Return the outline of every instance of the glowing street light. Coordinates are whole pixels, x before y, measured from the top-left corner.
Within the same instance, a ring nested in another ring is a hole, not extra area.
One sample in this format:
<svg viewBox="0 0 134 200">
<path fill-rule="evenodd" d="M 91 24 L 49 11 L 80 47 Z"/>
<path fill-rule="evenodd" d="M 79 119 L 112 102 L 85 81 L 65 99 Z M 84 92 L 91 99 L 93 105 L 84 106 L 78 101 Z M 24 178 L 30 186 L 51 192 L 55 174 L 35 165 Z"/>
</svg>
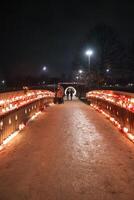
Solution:
<svg viewBox="0 0 134 200">
<path fill-rule="evenodd" d="M 6 83 L 5 82 L 5 80 L 2 80 L 2 84 Z"/>
<path fill-rule="evenodd" d="M 80 75 L 81 74 L 84 72 L 81 70 L 78 71 Z"/>
<path fill-rule="evenodd" d="M 92 50 L 88 50 L 84 53 L 88 56 L 90 56 L 94 53 L 93 52 Z"/>
<path fill-rule="evenodd" d="M 3 86 L 5 85 L 6 81 L 4 80 L 2 80 L 1 83 Z"/>
<path fill-rule="evenodd" d="M 90 49 L 88 49 L 85 53 L 85 54 L 88 58 L 89 70 L 90 73 L 90 58 L 92 54 L 93 56 L 93 51 Z"/>
<path fill-rule="evenodd" d="M 43 66 L 42 69 L 44 73 L 45 74 L 46 74 L 47 68 L 46 66 Z M 42 84 L 45 84 L 45 81 L 43 79 Z M 44 78 L 45 78 L 45 77 L 44 76 Z"/>
<path fill-rule="evenodd" d="M 110 69 L 106 69 L 106 72 L 110 72 Z"/>
<path fill-rule="evenodd" d="M 47 67 L 45 65 L 43 68 L 43 71 L 46 71 L 47 69 Z"/>
</svg>

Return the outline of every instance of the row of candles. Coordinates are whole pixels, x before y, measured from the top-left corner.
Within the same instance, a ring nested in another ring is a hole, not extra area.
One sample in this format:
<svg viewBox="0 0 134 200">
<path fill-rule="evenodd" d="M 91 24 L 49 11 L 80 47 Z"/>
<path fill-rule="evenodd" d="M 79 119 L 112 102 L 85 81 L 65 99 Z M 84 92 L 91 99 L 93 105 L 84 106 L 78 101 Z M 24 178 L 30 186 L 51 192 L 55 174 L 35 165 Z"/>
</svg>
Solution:
<svg viewBox="0 0 134 200">
<path fill-rule="evenodd" d="M 110 102 L 117 105 L 118 106 L 125 108 L 125 109 L 130 111 L 130 112 L 134 113 L 134 97 L 130 95 L 125 94 L 112 91 L 103 91 L 95 90 L 97 91 L 92 91 L 87 93 L 86 95 L 87 99 L 93 98 L 102 99 L 106 101 Z M 134 133 L 130 132 L 131 131 L 127 128 L 129 127 L 122 126 L 119 121 L 118 121 L 113 117 L 109 114 L 104 111 L 103 109 L 96 105 L 92 102 L 90 105 L 96 110 L 102 113 L 108 119 L 123 133 L 124 133 L 127 138 L 133 142 L 134 142 Z"/>
<path fill-rule="evenodd" d="M 103 99 L 117 105 L 126 109 L 132 112 L 134 112 L 134 96 L 129 95 L 124 93 L 124 94 L 119 92 L 109 91 L 101 90 L 103 91 L 94 91 L 88 92 L 86 96 L 87 98 L 91 97 L 100 98 L 98 99 Z"/>
<path fill-rule="evenodd" d="M 19 93 L 15 95 L 14 94 L 13 92 L 13 96 L 9 98 L 1 99 L 0 100 L 0 115 L 4 115 L 3 114 L 15 109 L 17 109 L 22 106 L 32 102 L 39 99 L 47 97 L 54 97 L 54 93 L 50 91 L 44 90 L 45 91 L 38 90 L 34 90 L 36 91 L 29 91 L 25 94 L 21 94 L 21 96 Z"/>
</svg>

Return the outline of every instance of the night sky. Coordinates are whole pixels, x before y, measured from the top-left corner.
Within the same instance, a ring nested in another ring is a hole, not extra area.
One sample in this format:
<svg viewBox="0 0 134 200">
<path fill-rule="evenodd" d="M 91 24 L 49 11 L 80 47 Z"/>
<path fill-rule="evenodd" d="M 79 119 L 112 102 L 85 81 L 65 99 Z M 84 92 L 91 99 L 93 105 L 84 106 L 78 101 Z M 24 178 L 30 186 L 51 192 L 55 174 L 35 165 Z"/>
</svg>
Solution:
<svg viewBox="0 0 134 200">
<path fill-rule="evenodd" d="M 2 73 L 11 73 L 11 75 L 26 75 L 30 74 L 36 76 L 42 73 L 42 66 L 45 65 L 48 67 L 48 73 L 53 76 L 63 73 L 69 74 L 71 70 L 73 57 L 84 40 L 89 30 L 99 23 L 104 23 L 111 26 L 116 29 L 123 41 L 127 44 L 131 44 L 134 38 L 134 3 L 130 3 L 130 1 L 98 0 L 90 1 L 87 2 L 83 0 L 79 1 L 71 0 L 73 1 L 47 1 L 36 1 L 36 3 L 28 1 L 6 1 L 0 6 L 1 23 L 0 44 L 1 48 L 0 71 L 2 78 Z M 84 55 L 84 52 L 80 52 Z"/>
</svg>

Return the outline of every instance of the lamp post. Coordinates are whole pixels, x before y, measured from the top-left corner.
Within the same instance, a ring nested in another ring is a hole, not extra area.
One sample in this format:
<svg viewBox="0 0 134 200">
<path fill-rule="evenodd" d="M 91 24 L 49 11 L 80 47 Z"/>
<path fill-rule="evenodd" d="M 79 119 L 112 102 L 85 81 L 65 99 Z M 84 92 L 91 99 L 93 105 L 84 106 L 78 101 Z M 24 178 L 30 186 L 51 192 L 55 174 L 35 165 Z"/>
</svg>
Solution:
<svg viewBox="0 0 134 200">
<path fill-rule="evenodd" d="M 0 85 L 1 85 L 3 89 L 6 85 L 6 81 L 4 80 L 2 80 Z"/>
<path fill-rule="evenodd" d="M 43 65 L 42 70 L 44 73 L 47 71 L 47 67 L 45 66 L 44 67 Z M 43 86 L 44 85 L 46 81 L 43 80 L 43 81 L 42 82 Z M 43 75 L 43 78 L 44 80 L 45 76 L 45 75 Z"/>
<path fill-rule="evenodd" d="M 90 73 L 90 58 L 93 53 L 94 52 L 90 49 L 88 49 L 85 53 L 85 54 L 88 58 L 89 70 Z"/>
<path fill-rule="evenodd" d="M 76 86 L 77 90 L 76 95 L 78 98 L 78 84 L 79 76 L 78 75 L 74 78 L 76 78 L 76 84 L 77 82 Z"/>
<path fill-rule="evenodd" d="M 78 80 L 82 83 L 83 82 L 82 77 L 83 72 L 84 74 L 83 70 L 79 69 L 78 72 L 78 79 L 76 80 L 80 79 Z M 81 88 L 81 84 L 80 83 L 79 90 L 79 97 L 80 99 L 83 91 L 83 88 Z M 78 87 L 78 84 L 77 85 Z"/>
<path fill-rule="evenodd" d="M 5 80 L 2 80 L 1 82 L 4 87 L 5 84 Z"/>
<path fill-rule="evenodd" d="M 47 66 L 43 66 L 42 70 L 45 72 L 47 71 Z M 54 81 L 53 85 L 54 83 L 54 93 L 56 90 L 56 84 L 54 79 L 53 83 Z M 43 82 L 45 82 L 44 80 Z"/>
</svg>

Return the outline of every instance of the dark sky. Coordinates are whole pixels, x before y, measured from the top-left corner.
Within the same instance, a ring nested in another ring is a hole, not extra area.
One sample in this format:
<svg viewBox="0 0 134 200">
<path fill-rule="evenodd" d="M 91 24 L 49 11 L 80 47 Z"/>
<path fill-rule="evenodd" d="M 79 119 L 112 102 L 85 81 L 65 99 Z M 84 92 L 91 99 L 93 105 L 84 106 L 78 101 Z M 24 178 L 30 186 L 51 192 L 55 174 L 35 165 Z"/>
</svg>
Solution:
<svg viewBox="0 0 134 200">
<path fill-rule="evenodd" d="M 125 43 L 131 44 L 134 34 L 134 3 L 129 3 L 133 1 L 104 0 L 84 1 L 77 0 L 67 1 L 51 1 L 53 0 L 45 1 L 36 1 L 36 4 L 31 1 L 23 1 L 6 1 L 0 6 L 1 23 L 0 44 L 1 47 L 0 72 L 7 71 L 13 74 L 22 74 L 24 75 L 31 74 L 36 76 L 41 73 L 41 67 L 44 65 L 48 66 L 48 73 L 52 75 L 57 75 L 63 73 L 70 73 L 72 60 L 75 53 L 91 28 L 98 23 L 105 23 L 114 27 L 118 32 Z"/>
</svg>

